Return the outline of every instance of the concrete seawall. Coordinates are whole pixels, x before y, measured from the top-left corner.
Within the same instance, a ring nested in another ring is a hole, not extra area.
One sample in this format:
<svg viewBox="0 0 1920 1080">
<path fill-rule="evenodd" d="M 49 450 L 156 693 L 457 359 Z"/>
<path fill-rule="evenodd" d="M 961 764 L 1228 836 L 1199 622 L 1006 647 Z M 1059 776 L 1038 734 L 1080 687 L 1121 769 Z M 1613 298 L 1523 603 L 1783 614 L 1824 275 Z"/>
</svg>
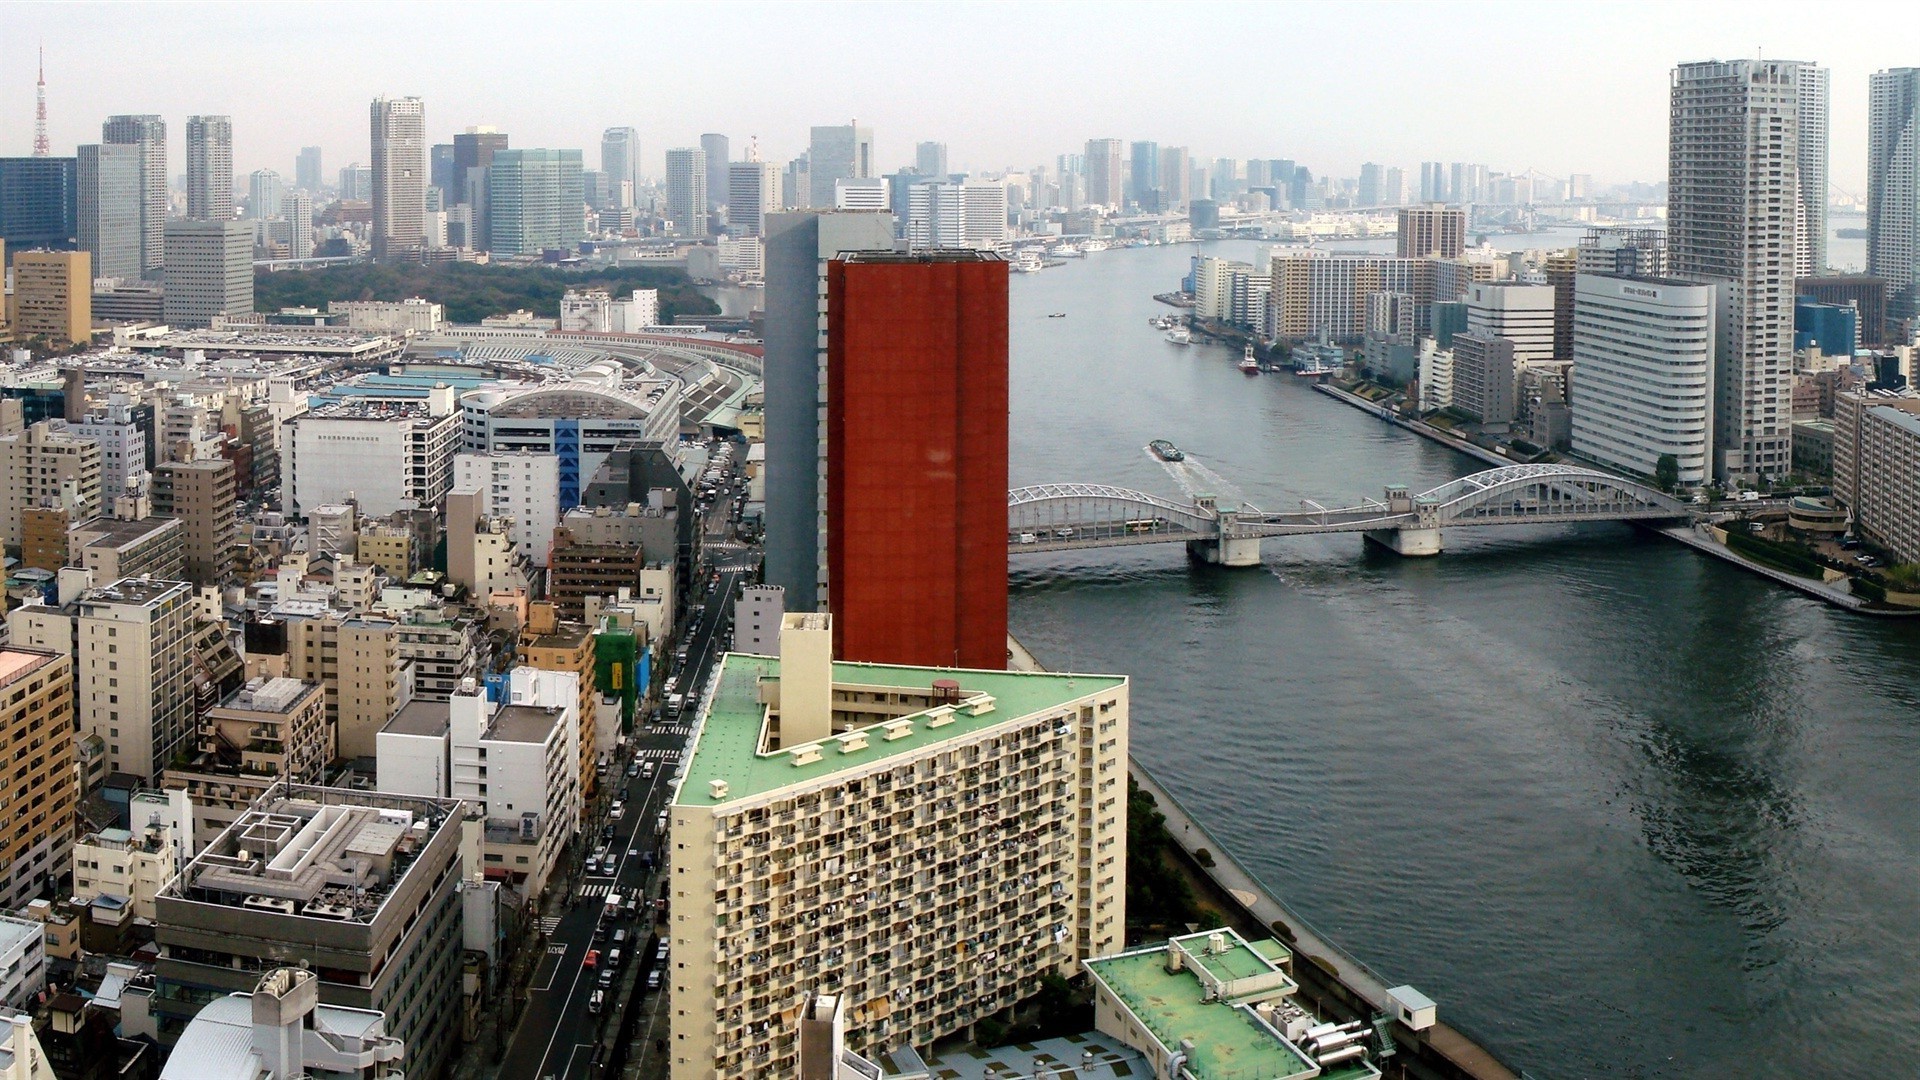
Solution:
<svg viewBox="0 0 1920 1080">
<path fill-rule="evenodd" d="M 1385 991 L 1392 984 L 1319 934 L 1307 922 L 1273 896 L 1138 760 L 1129 755 L 1129 774 L 1141 790 L 1152 796 L 1164 818 L 1169 837 L 1187 856 L 1193 867 L 1212 881 L 1253 922 L 1283 938 L 1296 955 L 1296 968 L 1307 963 L 1334 988 L 1331 997 L 1357 1017 L 1391 1012 Z M 1411 1075 L 1459 1078 L 1463 1080 L 1520 1080 L 1520 1075 L 1499 1062 L 1490 1052 L 1442 1020 L 1418 1035 L 1417 1045 L 1402 1045 L 1402 1053 L 1412 1053 L 1422 1068 Z M 1022 644 L 1009 635 L 1010 667 L 1016 670 L 1047 671 Z M 1206 849 L 1211 865 L 1201 860 L 1196 853 Z"/>
</svg>

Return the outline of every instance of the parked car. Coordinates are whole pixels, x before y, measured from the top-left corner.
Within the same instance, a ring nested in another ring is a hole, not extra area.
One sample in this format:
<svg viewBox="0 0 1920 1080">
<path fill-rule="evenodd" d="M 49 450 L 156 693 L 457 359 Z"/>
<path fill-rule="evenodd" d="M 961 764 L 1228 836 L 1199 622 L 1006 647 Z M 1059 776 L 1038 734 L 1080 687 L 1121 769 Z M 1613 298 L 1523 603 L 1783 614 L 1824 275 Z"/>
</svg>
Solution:
<svg viewBox="0 0 1920 1080">
<path fill-rule="evenodd" d="M 597 949 L 591 949 L 586 952 L 583 961 L 584 968 L 596 968 L 599 962 L 600 954 Z"/>
<path fill-rule="evenodd" d="M 596 988 L 589 998 L 588 1007 L 590 1014 L 599 1014 L 604 1006 L 605 998 L 605 992 Z"/>
</svg>

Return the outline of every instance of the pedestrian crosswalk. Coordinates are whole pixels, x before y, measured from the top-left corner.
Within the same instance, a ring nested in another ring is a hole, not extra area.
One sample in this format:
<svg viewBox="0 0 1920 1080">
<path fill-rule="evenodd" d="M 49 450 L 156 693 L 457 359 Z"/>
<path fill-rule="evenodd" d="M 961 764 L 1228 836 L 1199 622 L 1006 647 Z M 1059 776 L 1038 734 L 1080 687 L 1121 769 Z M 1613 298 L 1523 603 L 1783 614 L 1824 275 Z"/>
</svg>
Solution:
<svg viewBox="0 0 1920 1080">
<path fill-rule="evenodd" d="M 577 895 L 584 898 L 604 897 L 609 890 L 611 882 L 583 884 L 578 890 Z"/>
<path fill-rule="evenodd" d="M 639 760 L 666 761 L 678 756 L 679 751 L 672 748 L 651 748 L 639 750 L 635 756 Z M 676 732 L 669 728 L 660 730 L 670 734 L 685 734 L 685 730 Z"/>
<path fill-rule="evenodd" d="M 561 922 L 560 916 L 548 916 L 540 919 L 539 923 L 541 932 L 544 936 L 551 937 L 557 930 Z"/>
</svg>

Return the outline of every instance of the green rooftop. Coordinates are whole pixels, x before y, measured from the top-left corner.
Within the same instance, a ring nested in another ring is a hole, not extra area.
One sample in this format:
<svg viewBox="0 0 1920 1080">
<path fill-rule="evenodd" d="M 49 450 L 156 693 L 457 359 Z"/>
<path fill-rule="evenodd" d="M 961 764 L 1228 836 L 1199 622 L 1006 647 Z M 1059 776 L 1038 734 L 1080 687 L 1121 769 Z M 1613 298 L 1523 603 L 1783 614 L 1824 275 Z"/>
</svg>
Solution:
<svg viewBox="0 0 1920 1080">
<path fill-rule="evenodd" d="M 818 758 L 799 765 L 789 746 L 771 754 L 760 753 L 766 711 L 760 700 L 760 679 L 779 676 L 780 662 L 777 657 L 727 653 L 710 697 L 703 703 L 682 785 L 673 802 L 677 806 L 704 807 L 735 801 L 905 755 L 1123 685 L 1125 677 L 918 667 L 834 662 L 833 683 L 838 690 L 929 692 L 935 680 L 952 679 L 961 685 L 961 706 L 951 710 L 951 720 L 934 727 L 930 710 L 910 714 L 890 723 L 851 729 L 868 733 L 866 741 L 829 738 L 818 742 Z M 993 697 L 992 709 L 975 716 L 964 701 L 980 693 Z M 729 790 L 725 799 L 713 799 L 709 783 L 714 780 L 726 780 Z M 890 739 L 888 727 L 908 732 Z"/>
<path fill-rule="evenodd" d="M 1255 1018 L 1249 1009 L 1218 1001 L 1203 1000 L 1202 982 L 1192 971 L 1167 972 L 1165 947 L 1160 947 L 1086 961 L 1086 966 L 1153 1034 L 1164 1047 L 1175 1048 L 1186 1038 L 1195 1045 L 1184 1068 L 1199 1080 L 1293 1080 L 1321 1075 L 1318 1065 Z M 1261 959 L 1248 954 L 1250 962 Z"/>
</svg>

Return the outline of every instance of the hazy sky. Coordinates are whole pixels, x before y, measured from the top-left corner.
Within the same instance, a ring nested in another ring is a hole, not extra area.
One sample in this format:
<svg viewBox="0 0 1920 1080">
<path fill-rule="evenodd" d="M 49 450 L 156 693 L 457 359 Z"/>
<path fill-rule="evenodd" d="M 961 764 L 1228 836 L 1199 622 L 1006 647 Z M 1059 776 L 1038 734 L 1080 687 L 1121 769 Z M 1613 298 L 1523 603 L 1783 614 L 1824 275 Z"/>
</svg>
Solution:
<svg viewBox="0 0 1920 1080">
<path fill-rule="evenodd" d="M 377 94 L 423 96 L 432 142 L 479 123 L 500 128 L 520 147 L 581 147 L 596 168 L 600 131 L 616 124 L 639 128 L 645 173 L 659 175 L 663 151 L 714 130 L 731 136 L 737 158 L 757 133 L 763 158 L 783 162 L 805 147 L 808 126 L 857 120 L 873 127 L 883 170 L 909 162 L 916 140 L 947 141 L 954 169 L 1031 166 L 1100 136 L 1189 146 L 1196 158 L 1292 157 L 1320 173 L 1355 175 L 1362 160 L 1417 169 L 1420 160 L 1475 160 L 1506 171 L 1589 172 L 1602 182 L 1664 178 L 1668 71 L 1676 61 L 1759 54 L 1817 60 L 1833 69 L 1832 185 L 1863 194 L 1867 74 L 1886 67 L 1920 65 L 1920 17 L 1910 3 L 1226 3 L 876 4 L 578 3 L 30 3 L 0 0 L 0 156 L 31 150 L 35 46 L 46 44 L 51 139 L 58 155 L 100 138 L 100 120 L 112 113 L 161 113 L 169 124 L 171 172 L 183 173 L 185 117 L 194 113 L 232 114 L 237 186 L 256 167 L 290 174 L 300 145 L 322 145 L 326 172 L 367 157 L 367 102 Z"/>
</svg>

